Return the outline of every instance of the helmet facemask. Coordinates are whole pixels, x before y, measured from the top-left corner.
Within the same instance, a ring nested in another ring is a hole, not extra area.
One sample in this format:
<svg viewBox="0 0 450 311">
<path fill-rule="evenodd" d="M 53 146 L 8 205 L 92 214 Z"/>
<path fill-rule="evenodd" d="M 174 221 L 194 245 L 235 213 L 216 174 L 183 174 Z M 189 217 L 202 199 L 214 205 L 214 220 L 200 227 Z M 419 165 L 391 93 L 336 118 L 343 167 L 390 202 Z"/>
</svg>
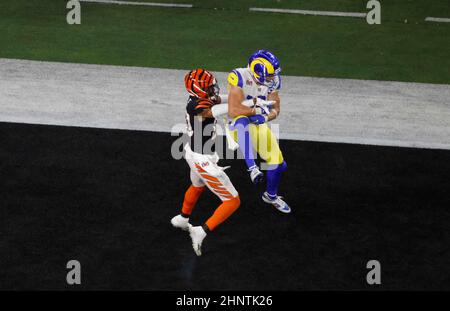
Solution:
<svg viewBox="0 0 450 311">
<path fill-rule="evenodd" d="M 209 99 L 216 103 L 218 103 L 220 102 L 219 97 L 220 89 L 215 79 L 214 78 L 213 84 L 212 84 L 205 90 Z"/>
<path fill-rule="evenodd" d="M 269 75 L 265 76 L 263 81 L 262 84 L 267 87 L 269 88 L 273 88 L 275 86 L 276 82 L 276 79 L 279 77 L 276 75 Z"/>
<path fill-rule="evenodd" d="M 206 91 L 209 97 L 215 97 L 219 95 L 220 91 L 220 89 L 217 83 L 213 83 L 215 84 L 210 85 Z"/>
</svg>

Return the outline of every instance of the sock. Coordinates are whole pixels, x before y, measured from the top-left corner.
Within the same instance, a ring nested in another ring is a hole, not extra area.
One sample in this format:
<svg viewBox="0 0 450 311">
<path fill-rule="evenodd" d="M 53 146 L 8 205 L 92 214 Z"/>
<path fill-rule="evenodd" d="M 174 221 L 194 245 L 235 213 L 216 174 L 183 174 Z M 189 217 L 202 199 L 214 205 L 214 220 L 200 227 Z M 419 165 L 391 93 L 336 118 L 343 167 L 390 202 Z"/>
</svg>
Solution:
<svg viewBox="0 0 450 311">
<path fill-rule="evenodd" d="M 276 197 L 277 194 L 282 172 L 286 170 L 287 166 L 286 162 L 284 161 L 280 164 L 274 165 L 270 165 L 268 170 L 267 171 L 266 175 L 267 181 L 267 187 L 266 191 L 272 198 Z"/>
<path fill-rule="evenodd" d="M 223 201 L 221 205 L 217 208 L 212 216 L 207 220 L 205 224 L 209 230 L 209 231 L 213 231 L 214 229 L 228 218 L 236 211 L 240 204 L 240 200 L 239 196 L 238 196 L 229 200 Z"/>
<path fill-rule="evenodd" d="M 186 218 L 188 218 L 192 212 L 192 211 L 200 196 L 203 192 L 205 190 L 205 186 L 200 187 L 196 187 L 192 185 L 191 185 L 186 192 L 185 195 L 182 208 L 181 215 Z"/>
<path fill-rule="evenodd" d="M 250 169 L 255 166 L 256 166 L 254 154 L 249 131 L 249 126 L 250 120 L 246 117 L 241 117 L 235 121 L 234 125 L 234 129 L 236 129 L 238 134 L 238 143 L 244 156 L 245 161 L 248 168 Z"/>
</svg>

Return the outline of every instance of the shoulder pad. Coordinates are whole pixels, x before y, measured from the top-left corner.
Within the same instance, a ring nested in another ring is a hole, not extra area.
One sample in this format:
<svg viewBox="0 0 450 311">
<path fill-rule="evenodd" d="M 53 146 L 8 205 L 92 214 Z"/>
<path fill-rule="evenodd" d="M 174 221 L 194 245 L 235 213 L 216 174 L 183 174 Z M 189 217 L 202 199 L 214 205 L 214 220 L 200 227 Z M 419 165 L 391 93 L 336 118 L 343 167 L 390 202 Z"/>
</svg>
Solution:
<svg viewBox="0 0 450 311">
<path fill-rule="evenodd" d="M 243 80 L 242 76 L 239 72 L 238 70 L 232 70 L 234 71 L 230 72 L 227 79 L 229 84 L 235 86 L 237 86 L 241 88 L 243 87 Z"/>
</svg>

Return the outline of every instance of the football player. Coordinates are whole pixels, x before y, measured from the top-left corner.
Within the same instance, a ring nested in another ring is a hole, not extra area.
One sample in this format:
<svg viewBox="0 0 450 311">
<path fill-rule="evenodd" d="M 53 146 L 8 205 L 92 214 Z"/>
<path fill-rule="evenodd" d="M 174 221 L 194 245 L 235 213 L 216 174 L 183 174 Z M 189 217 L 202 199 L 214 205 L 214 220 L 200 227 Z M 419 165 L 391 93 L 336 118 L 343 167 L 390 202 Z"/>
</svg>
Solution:
<svg viewBox="0 0 450 311">
<path fill-rule="evenodd" d="M 219 87 L 213 74 L 203 69 L 193 69 L 185 77 L 185 86 L 189 96 L 186 109 L 186 118 L 188 134 L 190 138 L 189 143 L 185 145 L 185 158 L 190 168 L 191 185 L 186 191 L 180 214 L 171 219 L 172 226 L 189 231 L 195 253 L 200 257 L 202 243 L 207 234 L 212 231 L 234 213 L 240 205 L 239 195 L 222 167 L 218 166 L 219 156 L 207 146 L 212 146 L 211 141 L 215 139 L 215 131 L 216 117 L 227 113 L 229 107 L 225 104 L 220 104 Z M 213 193 L 219 197 L 222 201 L 213 214 L 202 226 L 192 226 L 189 222 L 189 218 L 199 198 L 204 191 L 207 186 Z"/>
<path fill-rule="evenodd" d="M 262 195 L 262 200 L 272 205 L 282 212 L 287 213 L 291 212 L 289 205 L 278 194 L 278 188 L 280 183 L 282 172 L 286 170 L 287 166 L 280 149 L 276 138 L 266 123 L 275 119 L 280 114 L 280 101 L 279 92 L 281 88 L 280 67 L 279 61 L 274 54 L 266 50 L 257 50 L 249 59 L 247 67 L 235 69 L 228 74 L 228 113 L 232 120 L 230 126 L 234 140 L 238 142 L 245 159 L 251 179 L 254 183 L 260 182 L 264 176 L 256 164 L 253 150 L 256 150 L 259 155 L 268 165 L 266 176 L 267 181 L 266 190 Z M 253 105 L 248 105 L 249 100 Z"/>
</svg>

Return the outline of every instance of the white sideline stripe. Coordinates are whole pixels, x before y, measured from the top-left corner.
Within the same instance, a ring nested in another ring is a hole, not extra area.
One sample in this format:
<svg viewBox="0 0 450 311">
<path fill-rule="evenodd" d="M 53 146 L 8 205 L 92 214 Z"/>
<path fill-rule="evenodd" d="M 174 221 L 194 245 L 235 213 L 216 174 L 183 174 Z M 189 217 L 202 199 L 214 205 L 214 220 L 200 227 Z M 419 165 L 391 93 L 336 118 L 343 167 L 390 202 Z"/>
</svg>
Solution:
<svg viewBox="0 0 450 311">
<path fill-rule="evenodd" d="M 312 15 L 330 16 L 349 17 L 358 17 L 362 18 L 366 17 L 366 13 L 350 12 L 345 12 L 323 11 L 304 10 L 290 9 L 284 9 L 268 8 L 264 8 L 252 7 L 248 9 L 251 11 L 261 12 L 280 13 L 286 13 L 293 14 Z"/>
<path fill-rule="evenodd" d="M 185 129 L 184 113 L 186 98 L 186 92 L 182 81 L 187 70 L 62 63 L 6 59 L 0 58 L 0 122 L 39 124 L 161 132 L 176 132 Z M 450 84 L 427 84 L 421 83 L 284 76 L 283 111 L 278 120 L 280 139 L 391 146 L 450 150 Z M 215 72 L 223 90 L 227 72 Z"/>
<path fill-rule="evenodd" d="M 450 23 L 450 18 L 443 18 L 431 17 L 427 17 L 426 16 L 425 21 L 432 22 L 446 22 Z"/>
<path fill-rule="evenodd" d="M 337 143 L 354 144 L 365 145 L 386 146 L 412 148 L 434 149 L 445 150 L 450 150 L 450 144 L 419 141 L 403 141 L 397 140 L 377 139 L 357 137 L 341 137 L 331 136 L 311 135 L 307 135 L 296 133 L 281 133 L 279 139 L 292 140 L 307 141 L 318 142 Z"/>
<path fill-rule="evenodd" d="M 191 8 L 194 6 L 191 4 L 181 4 L 165 3 L 145 2 L 136 2 L 126 1 L 106 0 L 78 0 L 81 2 L 99 3 L 104 4 L 112 4 L 125 5 L 144 6 L 148 6 L 169 7 L 178 7 L 187 8 Z"/>
</svg>

